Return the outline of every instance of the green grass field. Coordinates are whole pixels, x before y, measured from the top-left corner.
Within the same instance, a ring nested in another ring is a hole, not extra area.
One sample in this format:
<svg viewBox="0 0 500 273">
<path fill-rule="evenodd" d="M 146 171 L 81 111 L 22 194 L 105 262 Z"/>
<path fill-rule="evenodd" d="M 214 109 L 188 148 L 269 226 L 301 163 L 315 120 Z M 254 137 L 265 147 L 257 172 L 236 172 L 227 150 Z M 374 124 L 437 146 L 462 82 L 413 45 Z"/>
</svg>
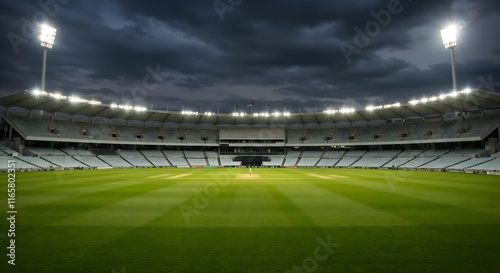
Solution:
<svg viewBox="0 0 500 273">
<path fill-rule="evenodd" d="M 73 272 L 98 273 L 199 272 L 472 272 L 500 272 L 500 178 L 495 176 L 411 171 L 328 169 L 254 169 L 251 178 L 247 169 L 129 169 L 125 170 L 71 171 L 16 173 L 16 266 L 7 265 L 7 174 L 0 174 L 2 218 L 0 228 L 0 272 L 68 273 Z"/>
</svg>

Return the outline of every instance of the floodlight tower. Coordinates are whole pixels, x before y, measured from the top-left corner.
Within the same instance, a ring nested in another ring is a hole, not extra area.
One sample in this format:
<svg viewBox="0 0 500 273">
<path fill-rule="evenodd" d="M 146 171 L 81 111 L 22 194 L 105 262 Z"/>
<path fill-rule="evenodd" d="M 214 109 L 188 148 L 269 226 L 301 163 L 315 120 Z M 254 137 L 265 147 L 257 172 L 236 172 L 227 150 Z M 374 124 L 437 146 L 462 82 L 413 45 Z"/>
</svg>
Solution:
<svg viewBox="0 0 500 273">
<path fill-rule="evenodd" d="M 457 43 L 457 26 L 453 25 L 450 26 L 441 30 L 441 34 L 443 42 L 444 45 L 446 49 L 450 49 L 451 53 L 451 59 L 452 75 L 453 87 L 453 91 L 457 91 L 457 84 L 455 66 L 455 61 L 454 48 L 456 47 Z"/>
<path fill-rule="evenodd" d="M 42 68 L 41 87 L 41 91 L 45 91 L 45 83 L 46 65 L 47 49 L 51 49 L 54 43 L 55 38 L 56 34 L 56 29 L 44 24 L 40 26 L 41 30 L 40 38 L 41 42 L 41 46 L 43 49 L 43 63 Z"/>
</svg>

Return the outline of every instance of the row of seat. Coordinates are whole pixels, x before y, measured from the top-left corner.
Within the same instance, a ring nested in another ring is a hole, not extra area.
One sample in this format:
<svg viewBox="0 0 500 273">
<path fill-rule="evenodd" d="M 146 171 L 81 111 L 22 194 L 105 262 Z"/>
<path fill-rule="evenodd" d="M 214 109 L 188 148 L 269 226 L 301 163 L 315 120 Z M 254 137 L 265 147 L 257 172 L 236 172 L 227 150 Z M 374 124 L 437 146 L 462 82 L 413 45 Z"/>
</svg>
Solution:
<svg viewBox="0 0 500 273">
<path fill-rule="evenodd" d="M 363 156 L 348 156 L 346 152 L 343 157 L 334 158 L 322 157 L 317 157 L 319 153 L 315 153 L 316 157 L 303 156 L 310 153 L 299 153 L 295 152 L 289 153 L 285 156 L 269 156 L 270 160 L 262 162 L 264 166 L 328 167 L 373 168 L 382 168 L 448 170 L 476 170 L 493 171 L 500 170 L 500 157 L 483 157 L 445 156 L 451 154 L 463 155 L 463 151 L 444 151 L 421 151 L 417 154 L 414 150 L 402 152 L 388 151 L 380 154 L 389 154 L 397 156 L 374 156 L 371 152 L 354 153 L 358 155 L 363 153 Z M 34 149 L 40 152 L 45 152 L 52 155 L 22 156 L 15 156 L 18 161 L 17 168 L 28 169 L 61 167 L 62 168 L 105 168 L 160 167 L 225 166 L 238 166 L 242 163 L 234 160 L 235 156 L 227 155 L 218 155 L 212 151 L 206 152 L 207 157 L 203 151 L 169 151 L 172 153 L 162 153 L 165 151 L 117 151 L 117 155 L 79 155 L 85 152 L 78 150 L 73 150 L 71 156 L 55 149 L 45 148 L 43 149 Z M 10 157 L 0 155 L 0 161 L 5 161 L 2 166 L 7 166 L 6 162 Z"/>
<path fill-rule="evenodd" d="M 498 115 L 492 115 L 483 117 L 457 118 L 449 120 L 442 120 L 423 122 L 391 123 L 387 123 L 371 125 L 366 125 L 359 127 L 344 127 L 329 129 L 294 129 L 288 130 L 288 143 L 292 144 L 309 143 L 345 143 L 386 142 L 447 139 L 477 137 L 481 137 L 499 124 L 499 119 Z"/>
<path fill-rule="evenodd" d="M 291 144 L 312 143 L 369 143 L 426 140 L 472 138 L 470 137 L 481 138 L 499 124 L 499 116 L 498 114 L 481 117 L 476 116 L 463 119 L 457 118 L 450 120 L 441 120 L 400 123 L 386 123 L 374 125 L 367 125 L 348 127 L 341 127 L 321 129 L 287 129 L 287 143 Z M 27 135 L 48 138 L 90 140 L 139 142 L 158 143 L 218 143 L 218 133 L 216 129 L 189 129 L 129 126 L 105 123 L 92 123 L 64 120 L 53 120 L 45 118 L 32 118 L 25 116 L 11 115 L 7 118 L 20 130 Z"/>
</svg>

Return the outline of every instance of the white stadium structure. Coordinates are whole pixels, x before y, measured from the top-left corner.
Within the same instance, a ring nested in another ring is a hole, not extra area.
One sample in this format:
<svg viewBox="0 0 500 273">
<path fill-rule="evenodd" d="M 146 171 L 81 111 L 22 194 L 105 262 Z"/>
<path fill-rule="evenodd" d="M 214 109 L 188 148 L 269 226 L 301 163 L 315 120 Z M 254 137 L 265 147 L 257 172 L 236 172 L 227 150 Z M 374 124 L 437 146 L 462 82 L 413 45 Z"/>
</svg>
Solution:
<svg viewBox="0 0 500 273">
<path fill-rule="evenodd" d="M 210 113 L 153 111 L 143 108 L 112 104 L 104 105 L 99 102 L 37 91 L 20 92 L 0 98 L 1 115 L 0 170 L 5 171 L 8 159 L 15 156 L 19 170 L 33 171 L 58 169 L 199 167 L 231 167 L 250 164 L 268 167 L 339 168 L 380 168 L 415 169 L 498 174 L 500 170 L 500 95 L 480 90 L 466 90 L 410 101 L 406 104 L 398 104 L 368 107 L 364 109 L 348 109 L 330 110 L 319 113 L 232 113 L 226 114 Z"/>
</svg>

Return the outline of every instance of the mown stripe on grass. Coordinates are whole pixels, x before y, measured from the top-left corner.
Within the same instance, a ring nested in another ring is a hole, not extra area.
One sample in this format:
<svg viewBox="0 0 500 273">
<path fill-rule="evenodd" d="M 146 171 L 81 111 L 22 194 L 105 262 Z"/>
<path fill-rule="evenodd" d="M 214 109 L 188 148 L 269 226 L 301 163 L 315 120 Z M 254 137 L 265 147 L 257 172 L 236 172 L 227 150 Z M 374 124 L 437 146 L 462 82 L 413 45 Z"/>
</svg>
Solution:
<svg viewBox="0 0 500 273">
<path fill-rule="evenodd" d="M 95 171 L 92 173 L 76 171 L 72 172 L 62 171 L 57 171 L 55 172 L 33 173 L 31 175 L 40 174 L 37 179 L 38 183 L 27 183 L 23 178 L 19 178 L 19 190 L 23 190 L 26 194 L 35 193 L 38 191 L 55 191 L 67 189 L 76 189 L 82 187 L 86 187 L 90 185 L 94 185 L 101 184 L 101 181 L 105 181 L 114 179 L 119 181 L 121 177 L 128 177 L 122 173 L 116 172 L 109 172 Z"/>
<path fill-rule="evenodd" d="M 474 201 L 482 203 L 484 202 L 495 203 L 500 199 L 500 183 L 494 184 L 490 186 L 476 185 L 477 180 L 470 180 L 468 184 L 460 183 L 455 183 L 454 179 L 457 174 L 446 174 L 451 176 L 443 176 L 444 173 L 426 172 L 421 172 L 421 175 L 414 175 L 418 172 L 380 172 L 380 174 L 368 173 L 361 173 L 355 176 L 357 179 L 351 182 L 364 181 L 384 184 L 387 191 L 396 191 L 404 189 L 417 188 L 424 190 L 426 189 L 430 191 L 434 194 L 438 192 L 445 194 L 457 194 L 465 198 L 470 197 L 469 203 Z M 478 180 L 491 180 L 489 176 L 476 176 Z M 369 186 L 371 183 L 357 183 L 360 185 Z"/>
<path fill-rule="evenodd" d="M 431 185 L 421 185 L 416 183 L 406 182 L 398 184 L 390 190 L 384 181 L 373 180 L 371 181 L 364 181 L 352 182 L 352 184 L 358 186 L 378 191 L 389 192 L 399 195 L 422 200 L 428 202 L 438 203 L 462 209 L 463 220 L 459 220 L 464 224 L 475 224 L 496 223 L 500 223 L 500 208 L 498 207 L 500 196 L 497 195 L 496 201 L 485 197 L 478 193 L 474 196 L 465 195 L 458 190 L 451 192 L 444 191 L 442 187 L 436 186 L 436 191 Z"/>
<path fill-rule="evenodd" d="M 208 182 L 204 184 L 191 185 L 190 193 L 183 196 L 184 200 L 178 202 L 174 208 L 164 213 L 146 224 L 148 226 L 174 227 L 232 227 L 235 221 L 235 216 L 232 212 L 232 205 L 236 196 L 240 186 L 236 184 L 219 185 L 215 187 L 216 182 L 211 181 L 215 183 Z"/>
<path fill-rule="evenodd" d="M 291 268 L 295 264 L 301 264 L 305 258 L 314 255 L 314 250 L 318 246 L 317 237 L 326 238 L 326 236 L 316 230 L 302 227 L 287 228 L 259 227 L 221 228 L 176 228 L 140 227 L 104 245 L 88 251 L 90 261 L 113 261 L 117 264 L 126 264 L 128 273 L 128 266 L 150 272 L 283 272 Z M 261 271 L 256 268 L 269 268 L 274 268 L 270 271 Z M 333 258 L 321 264 L 325 264 L 334 262 Z"/>
<path fill-rule="evenodd" d="M 279 190 L 276 186 L 272 185 L 267 185 L 267 189 L 269 193 L 273 198 L 277 205 L 281 216 L 286 217 L 287 221 L 286 226 L 302 226 L 317 227 L 317 224 L 298 206 L 288 197 Z"/>
<path fill-rule="evenodd" d="M 181 181 L 175 181 L 169 184 L 157 182 L 155 186 L 150 185 L 146 187 L 146 190 L 142 190 L 143 187 L 135 187 L 134 192 L 140 192 L 140 194 L 132 194 L 123 199 L 123 192 L 121 192 L 119 201 L 113 202 L 101 207 L 71 216 L 52 223 L 52 224 L 57 225 L 92 226 L 116 226 L 120 227 L 137 226 L 141 226 L 155 218 L 174 208 L 177 204 L 185 199 L 185 195 L 180 195 L 171 188 Z"/>
<path fill-rule="evenodd" d="M 96 248 L 99 248 L 107 243 L 124 236 L 133 229 L 133 227 L 85 226 L 40 226 L 35 229 L 27 230 L 24 225 L 19 225 L 18 236 L 22 236 L 22 240 L 17 240 L 16 248 L 22 251 L 22 255 L 16 255 L 17 261 L 16 268 L 21 271 L 6 271 L 9 272 L 32 272 L 32 270 L 23 270 L 34 267 L 34 272 L 99 272 L 94 270 L 82 271 L 85 266 L 90 265 L 99 265 L 100 263 L 98 259 L 91 262 L 89 260 Z M 107 258 L 113 259 L 113 255 L 123 255 L 132 246 L 115 245 L 105 251 L 109 251 Z M 114 262 L 108 259 L 104 264 L 109 265 Z M 56 270 L 56 268 L 66 268 L 66 270 Z M 109 270 L 101 272 L 110 272 Z"/>
<path fill-rule="evenodd" d="M 207 218 L 209 219 L 226 221 L 226 223 L 219 223 L 219 225 L 230 227 L 258 227 L 287 225 L 287 220 L 283 214 L 282 214 L 274 200 L 267 190 L 265 185 L 252 183 L 251 182 L 243 184 L 237 183 L 238 187 L 229 187 L 229 190 L 234 190 L 234 196 L 230 205 L 230 210 L 227 215 L 222 214 L 215 217 L 217 215 L 212 214 L 212 218 Z M 203 216 L 208 215 L 205 210 L 199 214 Z"/>
<path fill-rule="evenodd" d="M 338 195 L 333 192 L 317 187 L 313 184 L 304 184 L 299 187 L 291 187 L 288 185 L 282 185 L 274 186 L 280 191 L 304 213 L 313 220 L 316 225 L 321 226 L 386 226 L 413 225 L 414 223 L 406 219 L 397 216 L 386 211 L 376 209 L 367 205 L 345 197 Z M 335 184 L 328 184 L 331 187 Z"/>
<path fill-rule="evenodd" d="M 17 207 L 22 208 L 55 202 L 63 200 L 76 198 L 80 196 L 85 197 L 97 193 L 105 191 L 109 191 L 113 192 L 121 188 L 134 187 L 134 185 L 143 184 L 144 182 L 139 179 L 132 177 L 125 178 L 118 175 L 107 177 L 107 179 L 101 179 L 98 181 L 87 181 L 85 187 L 74 188 L 70 186 L 66 188 L 57 190 L 52 189 L 38 190 L 36 194 L 32 195 L 25 195 L 22 189 L 18 191 Z M 155 181 L 147 180 L 153 183 Z"/>
<path fill-rule="evenodd" d="M 162 181 L 143 184 L 139 182 L 131 184 L 119 185 L 115 185 L 115 187 L 106 187 L 103 189 L 85 192 L 71 192 L 65 196 L 57 196 L 58 200 L 52 200 L 48 198 L 52 193 L 47 193 L 46 198 L 50 200 L 44 203 L 22 208 L 23 216 L 22 221 L 27 222 L 23 224 L 34 226 L 53 223 L 59 221 L 64 218 L 71 217 L 94 210 L 138 196 L 160 189 L 172 186 L 179 182 L 175 181 L 167 183 Z M 43 201 L 43 196 L 40 197 Z"/>
<path fill-rule="evenodd" d="M 469 184 L 457 183 L 447 180 L 443 181 L 442 179 L 439 180 L 435 179 L 429 180 L 414 178 L 403 181 L 409 186 L 414 186 L 422 188 L 432 188 L 433 190 L 445 192 L 454 192 L 472 196 L 477 196 L 479 195 L 484 198 L 489 198 L 493 200 L 498 200 L 500 196 L 500 183 L 494 187 L 492 186 L 478 186 L 474 185 L 474 181 L 470 181 Z"/>
<path fill-rule="evenodd" d="M 396 193 L 378 190 L 375 190 L 360 186 L 351 184 L 338 184 L 333 187 L 322 183 L 317 185 L 334 193 L 367 205 L 373 208 L 391 213 L 419 224 L 452 224 L 463 223 L 464 214 L 465 210 L 454 206 L 439 203 L 401 195 Z M 449 215 L 445 219 L 441 215 Z"/>
<path fill-rule="evenodd" d="M 381 180 L 399 183 L 409 181 L 416 183 L 432 185 L 436 185 L 453 188 L 460 188 L 465 190 L 483 192 L 487 193 L 491 192 L 500 193 L 500 189 L 497 177 L 485 175 L 480 175 L 457 173 L 437 172 L 415 171 L 387 170 L 353 170 L 352 176 L 359 178 L 364 178 L 372 180 Z"/>
</svg>

